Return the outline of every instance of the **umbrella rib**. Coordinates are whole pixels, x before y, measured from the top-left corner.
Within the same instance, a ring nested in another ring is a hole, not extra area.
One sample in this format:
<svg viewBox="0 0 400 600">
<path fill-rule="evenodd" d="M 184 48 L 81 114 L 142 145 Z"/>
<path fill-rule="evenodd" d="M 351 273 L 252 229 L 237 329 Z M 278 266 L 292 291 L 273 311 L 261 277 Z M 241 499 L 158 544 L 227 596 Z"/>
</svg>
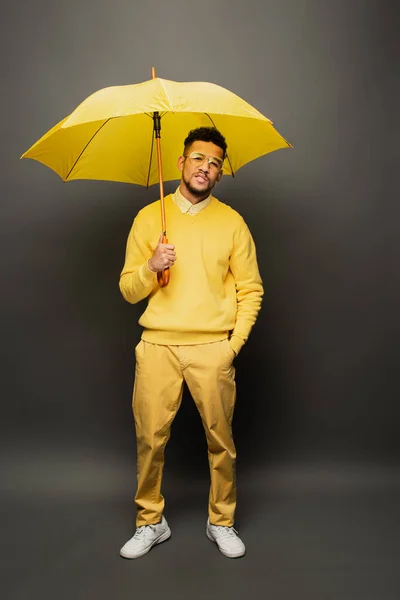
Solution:
<svg viewBox="0 0 400 600">
<path fill-rule="evenodd" d="M 152 129 L 152 139 L 150 155 L 149 166 L 147 180 L 146 185 L 147 190 L 149 186 L 149 184 L 150 175 L 152 159 L 154 142 L 154 129 Z"/>
<path fill-rule="evenodd" d="M 228 153 L 226 153 L 226 157 L 228 160 L 231 171 L 232 177 L 234 177 L 235 176 L 231 163 Z M 213 120 L 208 113 L 204 113 L 210 120 L 214 128 L 217 129 Z"/>
<path fill-rule="evenodd" d="M 81 152 L 75 161 L 73 165 L 65 178 L 65 181 L 67 181 L 72 172 L 82 155 L 94 138 L 100 131 L 113 117 L 111 117 L 105 121 L 98 130 L 94 133 Z"/>
<path fill-rule="evenodd" d="M 150 118 L 153 119 L 153 113 L 145 113 L 147 112 L 143 113 L 144 114 Z M 163 113 L 159 112 L 159 114 L 160 118 L 161 118 L 166 115 L 168 111 L 167 111 Z"/>
</svg>

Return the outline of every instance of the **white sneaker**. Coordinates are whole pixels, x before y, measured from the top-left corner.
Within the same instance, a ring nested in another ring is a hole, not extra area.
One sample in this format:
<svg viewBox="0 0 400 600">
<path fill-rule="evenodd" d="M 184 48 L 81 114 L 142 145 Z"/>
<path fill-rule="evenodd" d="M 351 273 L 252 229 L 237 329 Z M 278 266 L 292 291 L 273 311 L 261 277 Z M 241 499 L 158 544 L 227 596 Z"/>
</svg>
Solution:
<svg viewBox="0 0 400 600">
<path fill-rule="evenodd" d="M 133 537 L 127 541 L 120 551 L 122 557 L 131 559 L 138 558 L 148 553 L 153 546 L 167 540 L 171 535 L 171 531 L 166 520 L 163 515 L 161 522 L 153 525 L 145 525 L 137 528 Z"/>
<path fill-rule="evenodd" d="M 232 527 L 211 525 L 208 518 L 206 531 L 207 537 L 212 541 L 216 543 L 221 553 L 230 558 L 235 558 L 243 556 L 245 553 L 245 545 L 239 537 L 238 532 Z"/>
</svg>

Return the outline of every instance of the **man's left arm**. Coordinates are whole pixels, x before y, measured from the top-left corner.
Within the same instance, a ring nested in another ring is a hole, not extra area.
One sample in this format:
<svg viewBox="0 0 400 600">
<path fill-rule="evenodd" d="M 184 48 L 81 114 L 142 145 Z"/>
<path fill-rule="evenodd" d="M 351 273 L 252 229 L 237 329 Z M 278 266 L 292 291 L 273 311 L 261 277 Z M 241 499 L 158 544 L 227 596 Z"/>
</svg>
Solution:
<svg viewBox="0 0 400 600">
<path fill-rule="evenodd" d="M 235 280 L 236 289 L 237 307 L 236 322 L 230 338 L 230 344 L 236 355 L 237 355 L 248 338 L 252 328 L 257 318 L 261 306 L 263 294 L 263 286 L 258 267 L 257 261 L 255 244 L 250 232 L 244 220 L 241 217 L 241 222 L 235 233 L 233 250 L 230 259 L 230 268 Z"/>
</svg>

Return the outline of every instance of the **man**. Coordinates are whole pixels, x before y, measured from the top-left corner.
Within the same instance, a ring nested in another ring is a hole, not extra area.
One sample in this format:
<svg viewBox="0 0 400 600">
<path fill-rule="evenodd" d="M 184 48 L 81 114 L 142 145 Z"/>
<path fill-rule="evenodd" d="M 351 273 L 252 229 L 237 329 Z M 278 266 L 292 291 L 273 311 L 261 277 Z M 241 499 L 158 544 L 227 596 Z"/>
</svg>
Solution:
<svg viewBox="0 0 400 600">
<path fill-rule="evenodd" d="M 120 292 L 128 302 L 135 303 L 148 296 L 148 306 L 138 322 L 144 327 L 141 340 L 135 350 L 136 364 L 133 404 L 137 442 L 137 489 L 135 500 L 137 509 L 136 532 L 119 552 L 125 558 L 136 558 L 145 554 L 155 545 L 169 538 L 171 533 L 163 513 L 164 501 L 161 491 L 165 447 L 170 435 L 171 424 L 180 406 L 185 381 L 201 416 L 207 439 L 211 481 L 206 533 L 224 555 L 232 558 L 243 556 L 246 548 L 233 527 L 236 504 L 235 463 L 236 456 L 231 427 L 236 395 L 234 359 L 247 339 L 260 309 L 263 292 L 253 239 L 242 217 L 234 210 L 211 195 L 211 191 L 220 180 L 227 147 L 224 137 L 215 128 L 201 127 L 190 132 L 184 143 L 184 151 L 177 161 L 182 174 L 180 184 L 175 193 L 164 198 L 170 244 L 163 244 L 159 235 L 160 207 L 159 200 L 147 206 L 137 214 L 128 238 L 125 262 L 120 279 Z M 169 284 L 163 288 L 158 285 L 156 272 L 171 268 Z"/>
</svg>

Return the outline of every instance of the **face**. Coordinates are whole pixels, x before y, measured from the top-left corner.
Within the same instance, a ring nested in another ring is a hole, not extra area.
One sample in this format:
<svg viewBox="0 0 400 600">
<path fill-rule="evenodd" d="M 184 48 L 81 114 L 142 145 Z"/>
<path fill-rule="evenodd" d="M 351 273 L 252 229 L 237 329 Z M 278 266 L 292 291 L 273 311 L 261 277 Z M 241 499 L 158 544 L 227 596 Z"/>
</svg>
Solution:
<svg viewBox="0 0 400 600">
<path fill-rule="evenodd" d="M 178 166 L 182 173 L 182 178 L 181 185 L 185 191 L 195 198 L 199 200 L 207 197 L 215 185 L 222 178 L 222 170 L 211 168 L 207 159 L 201 165 L 192 164 L 188 157 L 181 156 L 178 160 Z M 189 154 L 192 152 L 199 152 L 209 156 L 214 156 L 223 159 L 223 150 L 211 142 L 196 141 L 186 150 L 185 154 Z"/>
</svg>

